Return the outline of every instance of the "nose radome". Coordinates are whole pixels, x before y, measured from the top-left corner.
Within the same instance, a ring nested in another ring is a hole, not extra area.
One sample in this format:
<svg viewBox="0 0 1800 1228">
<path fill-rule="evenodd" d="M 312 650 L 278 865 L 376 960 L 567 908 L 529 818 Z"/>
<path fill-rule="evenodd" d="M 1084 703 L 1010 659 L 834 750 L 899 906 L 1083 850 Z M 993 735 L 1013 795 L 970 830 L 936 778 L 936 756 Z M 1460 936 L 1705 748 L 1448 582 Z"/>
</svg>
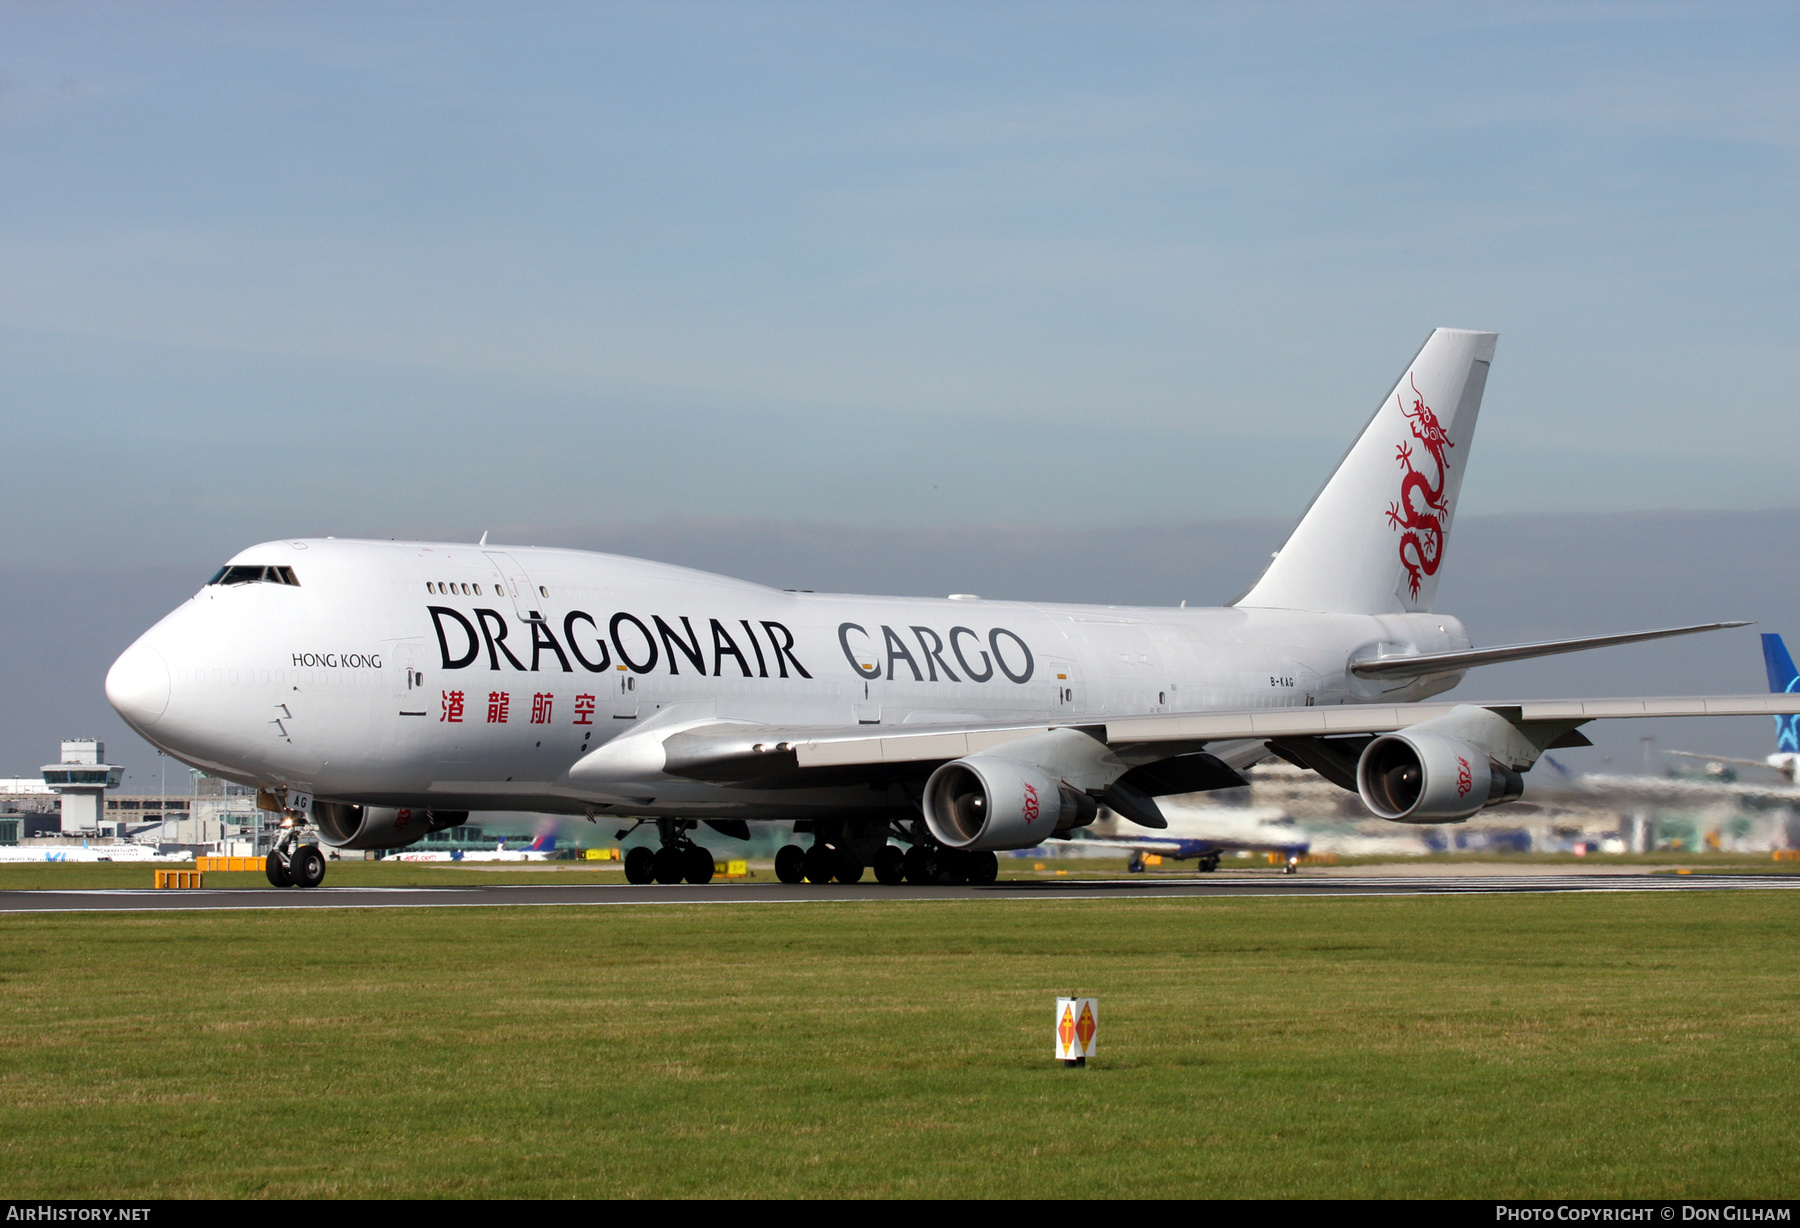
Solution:
<svg viewBox="0 0 1800 1228">
<path fill-rule="evenodd" d="M 128 722 L 141 727 L 153 725 L 164 713 L 168 705 L 171 689 L 170 671 L 162 655 L 142 639 L 130 646 L 115 662 L 106 677 L 105 692 L 110 703 Z"/>
</svg>

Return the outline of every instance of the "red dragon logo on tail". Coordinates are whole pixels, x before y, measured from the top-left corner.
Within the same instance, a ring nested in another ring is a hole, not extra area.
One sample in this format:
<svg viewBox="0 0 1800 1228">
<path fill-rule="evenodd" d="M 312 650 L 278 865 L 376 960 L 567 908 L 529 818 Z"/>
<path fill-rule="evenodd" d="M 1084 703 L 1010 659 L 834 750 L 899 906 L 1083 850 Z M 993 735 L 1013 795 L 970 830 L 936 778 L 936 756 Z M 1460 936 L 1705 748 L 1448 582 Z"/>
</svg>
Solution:
<svg viewBox="0 0 1800 1228">
<path fill-rule="evenodd" d="M 1444 521 L 1448 516 L 1445 501 L 1448 467 L 1445 450 L 1454 446 L 1408 374 L 1414 395 L 1413 407 L 1409 410 L 1398 392 L 1395 397 L 1405 417 L 1411 420 L 1411 434 L 1435 462 L 1437 471 L 1435 485 L 1413 463 L 1413 445 L 1404 441 L 1397 446 L 1397 459 L 1404 469 L 1399 500 L 1390 504 L 1387 514 L 1392 527 L 1403 530 L 1398 553 L 1408 573 L 1411 596 L 1417 600 L 1423 577 L 1435 575 L 1441 563 L 1444 535 Z"/>
</svg>

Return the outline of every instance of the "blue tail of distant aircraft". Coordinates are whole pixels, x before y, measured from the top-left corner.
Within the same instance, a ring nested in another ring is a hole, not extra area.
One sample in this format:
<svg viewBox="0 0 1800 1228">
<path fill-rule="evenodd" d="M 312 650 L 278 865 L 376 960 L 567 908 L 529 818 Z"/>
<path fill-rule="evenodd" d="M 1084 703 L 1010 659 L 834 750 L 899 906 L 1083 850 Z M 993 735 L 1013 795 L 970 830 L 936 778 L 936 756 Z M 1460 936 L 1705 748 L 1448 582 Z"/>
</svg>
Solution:
<svg viewBox="0 0 1800 1228">
<path fill-rule="evenodd" d="M 552 833 L 546 832 L 538 835 L 528 847 L 526 851 L 549 852 L 554 851 L 556 846 L 556 836 Z"/>
<path fill-rule="evenodd" d="M 1793 660 L 1780 635 L 1765 633 L 1761 637 L 1771 692 L 1795 692 L 1800 679 Z M 1800 715 L 1775 716 L 1777 732 L 1778 752 L 1800 753 Z"/>
</svg>

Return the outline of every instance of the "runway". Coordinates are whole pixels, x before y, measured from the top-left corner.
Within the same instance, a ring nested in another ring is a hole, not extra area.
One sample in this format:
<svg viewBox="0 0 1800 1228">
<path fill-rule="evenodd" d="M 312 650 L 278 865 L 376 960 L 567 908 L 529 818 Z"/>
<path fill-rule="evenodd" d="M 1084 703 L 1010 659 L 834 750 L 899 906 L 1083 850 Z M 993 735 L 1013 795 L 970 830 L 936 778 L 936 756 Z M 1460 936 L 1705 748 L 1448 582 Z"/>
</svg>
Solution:
<svg viewBox="0 0 1800 1228">
<path fill-rule="evenodd" d="M 1283 897 L 1288 899 L 1509 894 L 1800 889 L 1800 875 L 1456 875 L 1341 878 L 1222 874 L 1179 878 L 1122 878 L 1115 880 L 1005 882 L 983 887 L 886 887 L 873 883 L 822 886 L 767 883 L 715 883 L 704 886 L 524 885 L 416 887 L 350 887 L 172 890 L 131 889 L 0 891 L 0 913 L 350 908 L 608 906 L 970 901 L 1068 901 Z"/>
</svg>

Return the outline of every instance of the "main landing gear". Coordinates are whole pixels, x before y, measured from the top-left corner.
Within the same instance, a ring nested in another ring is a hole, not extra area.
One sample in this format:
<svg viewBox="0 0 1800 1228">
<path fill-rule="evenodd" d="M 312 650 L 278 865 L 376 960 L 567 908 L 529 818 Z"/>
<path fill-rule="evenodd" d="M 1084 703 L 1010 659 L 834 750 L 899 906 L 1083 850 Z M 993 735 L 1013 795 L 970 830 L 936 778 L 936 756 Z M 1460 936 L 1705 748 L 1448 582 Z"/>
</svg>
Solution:
<svg viewBox="0 0 1800 1228">
<path fill-rule="evenodd" d="M 820 840 L 804 849 L 797 845 L 785 845 L 777 852 L 775 863 L 776 875 L 781 882 L 788 884 L 807 882 L 818 884 L 837 882 L 847 884 L 861 881 L 866 869 L 862 861 L 849 848 L 837 848 Z M 882 859 L 878 853 L 878 866 Z"/>
<path fill-rule="evenodd" d="M 916 885 L 990 885 L 998 879 L 998 858 L 992 851 L 968 852 L 915 844 L 904 854 L 904 873 L 907 882 Z"/>
<path fill-rule="evenodd" d="M 290 887 L 312 888 L 321 884 L 326 874 L 326 860 L 317 845 L 299 842 L 301 824 L 290 818 L 284 819 L 281 834 L 265 861 L 265 872 L 271 884 L 277 887 Z"/>
<path fill-rule="evenodd" d="M 998 878 L 998 859 L 992 852 L 967 853 L 931 845 L 916 844 L 905 850 L 891 844 L 883 844 L 875 853 L 872 866 L 876 880 L 884 885 L 990 885 Z M 816 841 L 809 849 L 789 844 L 778 852 L 775 864 L 777 877 L 784 883 L 853 883 L 861 880 L 866 869 L 853 852 Z"/>
<path fill-rule="evenodd" d="M 673 885 L 684 881 L 696 885 L 705 885 L 714 877 L 715 863 L 711 851 L 694 843 L 688 834 L 695 825 L 692 820 L 657 820 L 662 846 L 655 850 L 642 846 L 631 848 L 624 857 L 624 870 L 628 882 L 639 885 L 651 883 Z M 621 831 L 618 837 L 623 838 L 629 832 Z"/>
</svg>

